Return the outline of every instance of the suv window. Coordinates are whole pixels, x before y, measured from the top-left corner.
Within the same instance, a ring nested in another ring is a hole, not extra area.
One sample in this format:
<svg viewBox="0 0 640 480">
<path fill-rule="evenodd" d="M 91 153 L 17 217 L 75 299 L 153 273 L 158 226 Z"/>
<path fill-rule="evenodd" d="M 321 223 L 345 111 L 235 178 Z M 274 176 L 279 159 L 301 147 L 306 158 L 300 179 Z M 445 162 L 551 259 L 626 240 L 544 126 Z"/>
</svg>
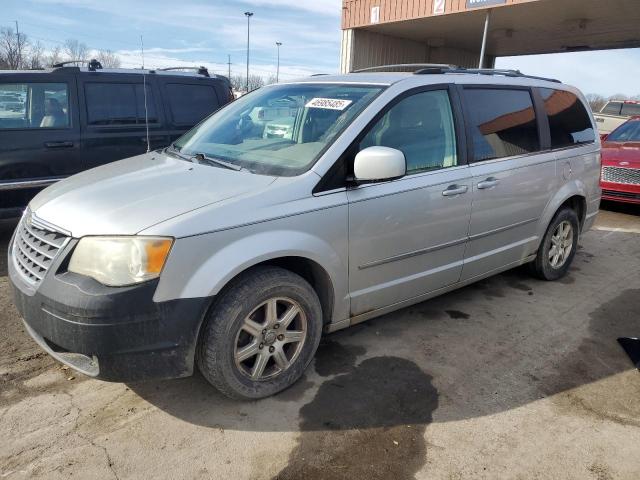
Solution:
<svg viewBox="0 0 640 480">
<path fill-rule="evenodd" d="M 145 123 L 144 90 L 142 84 L 96 83 L 86 83 L 85 90 L 87 107 L 88 125 L 133 125 Z M 147 107 L 149 124 L 158 122 L 152 90 L 147 85 Z"/>
<path fill-rule="evenodd" d="M 635 116 L 640 115 L 640 104 L 634 103 L 624 103 L 622 106 L 621 114 L 624 116 Z"/>
<path fill-rule="evenodd" d="M 602 110 L 601 113 L 605 114 L 616 115 L 620 115 L 621 111 L 621 106 L 623 105 L 619 102 L 608 102 Z"/>
<path fill-rule="evenodd" d="M 220 106 L 214 88 L 206 85 L 172 84 L 167 84 L 168 101 L 174 125 L 194 125 L 213 112 Z"/>
<path fill-rule="evenodd" d="M 382 146 L 394 148 L 402 151 L 406 158 L 408 174 L 434 169 L 449 167 L 457 165 L 455 130 L 452 111 L 448 94 L 445 90 L 418 93 L 403 99 L 389 109 L 385 115 L 374 125 L 360 143 L 359 150 L 374 146 Z"/>
<path fill-rule="evenodd" d="M 537 122 L 531 94 L 528 90 L 506 89 L 492 89 L 466 88 L 463 93 L 470 116 L 471 137 L 473 144 L 473 158 L 474 162 L 519 155 L 540 151 L 540 143 Z"/>
<path fill-rule="evenodd" d="M 570 92 L 545 88 L 541 88 L 540 93 L 544 101 L 545 111 L 549 119 L 549 123 L 551 139 L 551 146 L 553 149 L 570 147 L 586 143 L 595 143 L 596 137 L 590 117 L 582 101 L 579 100 L 577 96 Z"/>
<path fill-rule="evenodd" d="M 17 83 L 15 84 L 0 84 L 0 129 L 26 129 L 49 128 L 68 128 L 70 124 L 68 85 L 64 83 Z"/>
</svg>

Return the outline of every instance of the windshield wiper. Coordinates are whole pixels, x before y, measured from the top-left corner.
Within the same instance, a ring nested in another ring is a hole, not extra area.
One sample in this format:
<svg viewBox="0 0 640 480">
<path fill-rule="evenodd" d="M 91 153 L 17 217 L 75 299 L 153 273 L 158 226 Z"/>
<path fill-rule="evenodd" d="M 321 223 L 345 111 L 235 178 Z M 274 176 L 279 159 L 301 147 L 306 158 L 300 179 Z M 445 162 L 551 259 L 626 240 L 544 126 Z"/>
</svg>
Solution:
<svg viewBox="0 0 640 480">
<path fill-rule="evenodd" d="M 243 167 L 220 159 L 209 157 L 202 153 L 197 153 L 192 156 L 199 162 L 206 162 L 210 164 L 216 165 L 236 171 L 240 171 L 243 170 Z"/>
<path fill-rule="evenodd" d="M 180 148 L 176 146 L 172 143 L 169 147 L 165 148 L 165 152 L 176 156 L 181 159 L 189 161 L 191 160 L 189 157 L 180 153 Z"/>
</svg>

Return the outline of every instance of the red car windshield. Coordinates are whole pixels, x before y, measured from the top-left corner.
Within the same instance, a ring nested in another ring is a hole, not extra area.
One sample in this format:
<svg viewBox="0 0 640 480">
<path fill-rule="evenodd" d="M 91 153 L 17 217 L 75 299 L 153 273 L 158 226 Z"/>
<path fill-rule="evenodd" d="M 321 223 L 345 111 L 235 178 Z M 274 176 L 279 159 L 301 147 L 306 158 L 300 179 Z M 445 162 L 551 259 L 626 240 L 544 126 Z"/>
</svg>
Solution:
<svg viewBox="0 0 640 480">
<path fill-rule="evenodd" d="M 606 139 L 607 142 L 640 142 L 640 120 L 633 120 L 635 121 L 630 121 L 624 124 L 612 132 Z"/>
</svg>

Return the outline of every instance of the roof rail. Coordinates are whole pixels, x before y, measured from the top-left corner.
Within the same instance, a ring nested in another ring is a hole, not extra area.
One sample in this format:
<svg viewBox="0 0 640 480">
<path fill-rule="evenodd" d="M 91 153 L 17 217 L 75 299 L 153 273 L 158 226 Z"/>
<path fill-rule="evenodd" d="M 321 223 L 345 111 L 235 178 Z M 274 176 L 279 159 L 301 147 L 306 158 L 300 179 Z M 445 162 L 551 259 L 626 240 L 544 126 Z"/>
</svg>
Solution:
<svg viewBox="0 0 640 480">
<path fill-rule="evenodd" d="M 434 69 L 454 69 L 458 68 L 457 66 L 445 64 L 416 63 L 409 64 L 401 64 L 383 65 L 355 70 L 350 73 L 378 72 L 382 71 L 399 72 L 412 71 L 416 73 L 421 70 Z"/>
<path fill-rule="evenodd" d="M 201 67 L 172 67 L 156 69 L 159 71 L 168 71 L 189 70 L 195 70 L 197 74 L 203 75 L 207 77 L 211 76 L 210 75 L 207 68 L 203 66 L 199 66 Z"/>
<path fill-rule="evenodd" d="M 69 64 L 73 64 L 84 63 L 87 61 L 85 60 L 79 59 L 81 60 L 70 60 L 56 63 L 50 66 L 53 68 L 60 68 L 64 67 Z"/>
<path fill-rule="evenodd" d="M 415 74 L 435 74 L 458 73 L 485 75 L 500 75 L 513 78 L 525 78 L 558 83 L 562 83 L 560 80 L 549 78 L 524 74 L 518 70 L 504 69 L 468 69 L 463 67 L 447 68 L 438 68 L 430 67 L 416 71 Z"/>
</svg>

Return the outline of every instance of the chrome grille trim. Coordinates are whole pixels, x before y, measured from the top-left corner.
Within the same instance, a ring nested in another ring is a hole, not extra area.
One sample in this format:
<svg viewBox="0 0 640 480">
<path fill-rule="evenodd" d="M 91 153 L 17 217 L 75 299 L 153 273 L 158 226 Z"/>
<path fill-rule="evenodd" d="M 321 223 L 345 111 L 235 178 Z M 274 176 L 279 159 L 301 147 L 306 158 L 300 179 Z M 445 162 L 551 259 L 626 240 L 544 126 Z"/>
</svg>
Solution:
<svg viewBox="0 0 640 480">
<path fill-rule="evenodd" d="M 31 212 L 27 211 L 18 224 L 12 248 L 12 255 L 16 269 L 23 279 L 32 286 L 37 286 L 43 279 L 57 255 L 70 239 L 66 232 L 62 232 L 48 224 L 37 219 Z"/>
<path fill-rule="evenodd" d="M 606 182 L 635 185 L 640 185 L 640 169 L 627 168 L 621 167 L 604 166 L 602 169 L 602 180 Z"/>
</svg>

